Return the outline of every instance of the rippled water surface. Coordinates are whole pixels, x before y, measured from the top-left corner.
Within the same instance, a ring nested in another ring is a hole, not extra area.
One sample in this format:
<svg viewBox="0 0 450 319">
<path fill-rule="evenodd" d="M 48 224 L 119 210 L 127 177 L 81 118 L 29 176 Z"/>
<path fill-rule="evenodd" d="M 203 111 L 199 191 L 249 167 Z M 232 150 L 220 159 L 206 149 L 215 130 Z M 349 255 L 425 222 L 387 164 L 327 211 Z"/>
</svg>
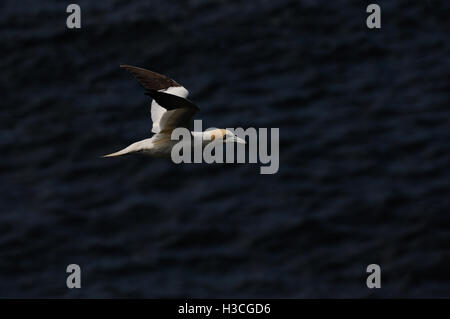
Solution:
<svg viewBox="0 0 450 319">
<path fill-rule="evenodd" d="M 382 8 L 382 30 L 369 30 L 365 25 L 366 1 L 126 1 L 78 1 L 82 10 L 82 29 L 66 29 L 66 3 L 59 1 L 4 1 L 0 7 L 1 72 L 0 205 L 0 297 L 450 297 L 450 211 L 449 92 L 450 84 L 449 1 L 378 1 Z M 99 157 L 150 135 L 149 99 L 132 76 L 117 66 L 122 63 L 136 65 L 167 74 L 191 90 L 191 99 L 200 106 L 204 127 L 280 127 L 280 169 L 276 175 L 259 175 L 259 164 L 176 165 L 167 160 L 133 156 L 107 160 Z M 82 267 L 82 289 L 69 290 L 66 286 L 66 265 L 75 263 Z M 382 268 L 382 290 L 366 289 L 366 267 L 373 262 Z"/>
</svg>

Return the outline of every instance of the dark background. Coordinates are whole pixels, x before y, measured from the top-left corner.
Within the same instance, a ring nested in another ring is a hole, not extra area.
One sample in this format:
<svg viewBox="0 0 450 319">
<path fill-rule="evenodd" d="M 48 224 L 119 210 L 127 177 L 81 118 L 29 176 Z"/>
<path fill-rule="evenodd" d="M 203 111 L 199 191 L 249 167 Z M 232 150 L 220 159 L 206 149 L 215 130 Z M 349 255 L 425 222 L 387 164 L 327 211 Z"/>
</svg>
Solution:
<svg viewBox="0 0 450 319">
<path fill-rule="evenodd" d="M 450 3 L 446 1 L 373 1 L 382 7 L 382 30 L 370 30 L 365 26 L 367 1 L 285 1 L 77 1 L 82 11 L 82 29 L 67 30 L 65 1 L 1 1 L 1 53 L 0 66 L 1 100 L 0 173 L 0 297 L 430 297 L 450 297 L 450 244 L 449 59 Z M 150 100 L 132 76 L 118 66 L 123 63 L 144 67 L 170 76 L 190 90 L 190 98 L 200 106 L 204 127 L 280 127 L 280 169 L 276 175 L 259 175 L 259 164 L 206 165 L 198 164 L 175 165 L 169 160 L 136 156 L 108 159 L 99 157 L 149 136 L 151 127 L 149 110 Z M 371 290 L 366 287 L 366 267 L 373 262 L 382 268 L 382 289 Z M 82 270 L 82 288 L 71 290 L 66 287 L 66 265 L 78 263 Z"/>
</svg>

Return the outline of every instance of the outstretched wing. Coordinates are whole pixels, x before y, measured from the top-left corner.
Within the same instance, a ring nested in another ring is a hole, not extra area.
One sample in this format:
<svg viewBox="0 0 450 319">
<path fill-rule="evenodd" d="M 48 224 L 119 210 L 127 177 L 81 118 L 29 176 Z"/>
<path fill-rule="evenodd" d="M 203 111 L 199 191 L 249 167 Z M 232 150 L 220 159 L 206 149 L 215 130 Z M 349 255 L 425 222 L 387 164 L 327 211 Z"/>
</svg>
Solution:
<svg viewBox="0 0 450 319">
<path fill-rule="evenodd" d="M 151 116 L 153 124 L 152 129 L 152 133 L 158 133 L 162 131 L 182 126 L 187 127 L 191 118 L 198 109 L 193 103 L 186 99 L 189 93 L 189 91 L 171 78 L 161 74 L 141 68 L 128 65 L 121 65 L 121 67 L 133 74 L 143 87 L 147 90 L 147 94 L 153 98 L 151 106 Z M 178 97 L 180 100 L 170 98 L 170 96 Z M 169 95 L 169 98 L 157 93 Z M 195 107 L 195 112 L 193 107 Z"/>
<path fill-rule="evenodd" d="M 182 97 L 177 96 L 172 94 L 154 90 L 147 90 L 146 95 L 152 96 L 154 102 L 159 105 L 166 110 L 162 115 L 159 121 L 159 125 L 160 131 L 155 133 L 163 131 L 170 131 L 178 127 L 184 127 L 188 128 L 190 121 L 193 116 L 199 109 L 196 105 L 187 99 Z M 153 109 L 153 103 L 152 106 Z"/>
</svg>

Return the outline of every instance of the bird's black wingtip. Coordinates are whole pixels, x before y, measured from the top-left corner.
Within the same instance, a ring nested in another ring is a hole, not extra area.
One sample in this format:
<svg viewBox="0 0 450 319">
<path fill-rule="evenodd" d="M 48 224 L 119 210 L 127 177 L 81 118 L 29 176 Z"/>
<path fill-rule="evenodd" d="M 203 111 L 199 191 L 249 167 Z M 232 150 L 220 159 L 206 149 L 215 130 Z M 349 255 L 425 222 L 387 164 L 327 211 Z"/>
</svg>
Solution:
<svg viewBox="0 0 450 319">
<path fill-rule="evenodd" d="M 123 64 L 119 64 L 119 67 L 122 68 L 127 69 L 128 71 L 133 68 L 137 68 L 132 66 L 133 65 Z"/>
</svg>

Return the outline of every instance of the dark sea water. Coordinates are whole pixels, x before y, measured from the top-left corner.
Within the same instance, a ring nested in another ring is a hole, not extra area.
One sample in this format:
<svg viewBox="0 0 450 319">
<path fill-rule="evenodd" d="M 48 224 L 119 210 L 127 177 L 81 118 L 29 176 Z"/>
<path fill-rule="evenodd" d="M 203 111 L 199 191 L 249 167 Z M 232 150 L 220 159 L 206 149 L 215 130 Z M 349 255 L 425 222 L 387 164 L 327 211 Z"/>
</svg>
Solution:
<svg viewBox="0 0 450 319">
<path fill-rule="evenodd" d="M 287 1 L 77 1 L 82 11 L 82 29 L 67 30 L 65 1 L 2 1 L 0 25 L 1 54 L 0 65 L 1 114 L 0 159 L 0 297 L 85 297 L 277 297 L 300 298 L 323 297 L 450 297 L 450 37 L 450 1 L 373 1 L 382 7 L 382 29 L 370 30 L 365 26 L 367 1 Z M 279 127 L 280 167 L 276 175 L 259 175 L 259 164 L 174 164 L 169 160 L 139 156 L 105 159 L 99 157 L 150 136 L 150 100 L 132 76 L 118 67 L 122 63 L 139 66 L 171 76 L 190 90 L 190 98 L 200 106 L 204 127 Z M 66 266 L 73 263 L 82 267 L 82 289 L 66 288 Z M 381 265 L 381 289 L 366 288 L 366 266 L 373 263 Z"/>
</svg>

